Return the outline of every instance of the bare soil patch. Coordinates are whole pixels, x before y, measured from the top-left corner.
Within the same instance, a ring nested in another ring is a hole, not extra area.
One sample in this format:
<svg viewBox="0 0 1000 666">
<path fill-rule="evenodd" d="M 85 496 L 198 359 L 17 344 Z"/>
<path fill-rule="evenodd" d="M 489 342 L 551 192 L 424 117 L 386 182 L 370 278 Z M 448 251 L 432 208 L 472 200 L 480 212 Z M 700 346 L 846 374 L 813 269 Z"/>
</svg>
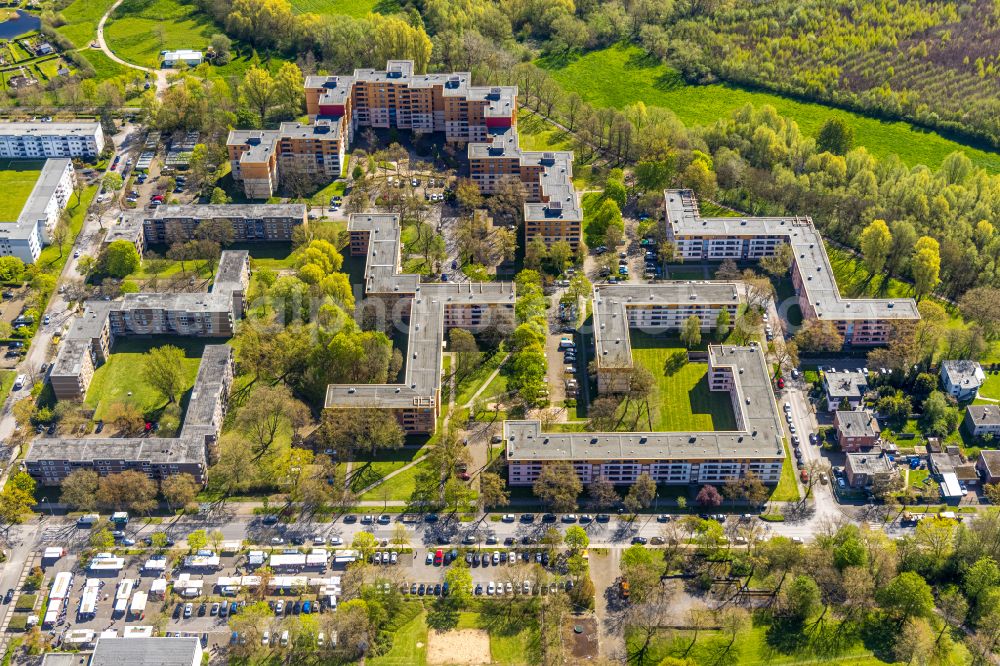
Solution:
<svg viewBox="0 0 1000 666">
<path fill-rule="evenodd" d="M 431 629 L 428 638 L 427 663 L 433 665 L 479 666 L 492 663 L 489 634 L 485 630 L 475 629 L 465 629 L 442 632 Z"/>
</svg>

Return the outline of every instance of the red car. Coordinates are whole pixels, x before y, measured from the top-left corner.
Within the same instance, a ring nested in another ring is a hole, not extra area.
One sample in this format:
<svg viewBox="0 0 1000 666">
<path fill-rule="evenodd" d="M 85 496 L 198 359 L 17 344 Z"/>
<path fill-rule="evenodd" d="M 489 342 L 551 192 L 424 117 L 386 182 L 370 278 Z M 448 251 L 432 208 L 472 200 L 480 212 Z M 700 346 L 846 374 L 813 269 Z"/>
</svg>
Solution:
<svg viewBox="0 0 1000 666">
<path fill-rule="evenodd" d="M 783 389 L 785 385 L 784 379 L 779 377 L 777 380 L 777 386 L 779 389 Z"/>
<path fill-rule="evenodd" d="M 434 565 L 439 566 L 443 563 L 443 551 L 439 549 L 435 552 L 434 561 Z"/>
</svg>

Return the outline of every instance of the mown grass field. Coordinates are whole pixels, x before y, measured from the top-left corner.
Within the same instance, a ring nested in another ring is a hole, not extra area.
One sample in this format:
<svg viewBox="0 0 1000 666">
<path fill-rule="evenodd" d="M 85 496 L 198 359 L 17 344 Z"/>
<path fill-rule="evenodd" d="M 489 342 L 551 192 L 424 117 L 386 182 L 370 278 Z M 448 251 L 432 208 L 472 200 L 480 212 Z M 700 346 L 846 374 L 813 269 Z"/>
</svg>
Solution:
<svg viewBox="0 0 1000 666">
<path fill-rule="evenodd" d="M 85 49 L 80 51 L 80 55 L 91 64 L 95 71 L 95 78 L 98 80 L 105 80 L 128 73 L 129 71 L 136 72 L 141 76 L 141 72 L 137 72 L 137 70 L 132 70 L 110 59 L 103 51 L 95 49 Z"/>
<path fill-rule="evenodd" d="M 669 368 L 669 361 L 677 353 L 686 353 L 686 349 L 662 345 L 662 339 L 639 335 L 631 335 L 633 359 L 651 371 L 656 380 L 656 391 L 652 412 L 652 431 L 720 431 L 735 430 L 736 424 L 728 394 L 708 390 L 707 363 L 688 362 L 678 368 Z M 646 430 L 645 415 L 640 420 L 639 429 Z"/>
<path fill-rule="evenodd" d="M 213 34 L 223 31 L 193 5 L 183 3 L 178 0 L 126 0 L 113 14 L 105 27 L 105 37 L 109 47 L 120 57 L 128 62 L 156 68 L 160 65 L 160 52 L 164 50 L 181 49 L 204 50 L 208 45 Z"/>
<path fill-rule="evenodd" d="M 0 164 L 0 191 L 3 195 L 0 199 L 0 221 L 16 221 L 33 189 L 40 174 L 45 161 L 33 160 L 3 160 Z"/>
<path fill-rule="evenodd" d="M 292 9 L 296 13 L 311 13 L 331 15 L 337 14 L 346 15 L 358 18 L 374 12 L 384 14 L 389 14 L 399 11 L 400 5 L 394 0 L 291 0 Z"/>
<path fill-rule="evenodd" d="M 87 47 L 96 37 L 96 28 L 101 17 L 113 4 L 115 0 L 76 0 L 59 12 L 66 23 L 57 29 L 78 48 Z"/>
<path fill-rule="evenodd" d="M 1000 172 L 1000 154 L 969 147 L 904 122 L 885 122 L 815 103 L 800 102 L 777 95 L 721 84 L 694 86 L 686 84 L 677 72 L 646 56 L 642 49 L 634 45 L 617 45 L 569 59 L 541 59 L 536 63 L 547 69 L 567 91 L 575 91 L 592 104 L 619 109 L 642 100 L 646 105 L 670 108 L 686 125 L 710 125 L 748 103 L 758 106 L 769 104 L 781 114 L 795 120 L 803 133 L 815 137 L 824 122 L 831 117 L 841 118 L 854 128 L 856 144 L 865 146 L 872 154 L 882 157 L 895 153 L 910 167 L 921 163 L 935 169 L 950 152 L 963 150 L 974 163 L 992 172 Z"/>
<path fill-rule="evenodd" d="M 103 419 L 108 407 L 117 402 L 132 403 L 145 413 L 164 407 L 165 401 L 146 381 L 144 364 L 146 352 L 153 348 L 168 344 L 180 347 L 186 352 L 183 364 L 184 392 L 189 391 L 195 381 L 205 341 L 175 337 L 137 340 L 128 339 L 117 342 L 108 361 L 96 370 L 85 401 L 87 405 L 95 409 L 95 419 Z"/>
</svg>

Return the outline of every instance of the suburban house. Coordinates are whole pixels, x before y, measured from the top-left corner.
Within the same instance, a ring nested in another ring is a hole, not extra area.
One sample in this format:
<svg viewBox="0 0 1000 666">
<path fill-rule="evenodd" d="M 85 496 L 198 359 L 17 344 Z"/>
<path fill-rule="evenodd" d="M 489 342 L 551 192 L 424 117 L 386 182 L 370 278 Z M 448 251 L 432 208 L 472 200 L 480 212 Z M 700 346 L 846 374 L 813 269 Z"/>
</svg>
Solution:
<svg viewBox="0 0 1000 666">
<path fill-rule="evenodd" d="M 823 378 L 824 388 L 826 393 L 827 411 L 834 411 L 841 408 L 841 404 L 845 399 L 852 410 L 859 409 L 864 395 L 868 390 L 868 383 L 867 374 L 861 371 L 831 371 L 824 372 Z"/>
<path fill-rule="evenodd" d="M 962 425 L 971 436 L 980 437 L 989 434 L 996 436 L 1000 434 L 1000 405 L 971 405 L 966 408 L 966 412 Z"/>
<path fill-rule="evenodd" d="M 878 443 L 880 434 L 880 426 L 872 413 L 867 411 L 847 411 L 837 410 L 834 417 L 834 424 L 837 431 L 839 444 L 844 452 L 854 452 L 873 447 Z"/>
<path fill-rule="evenodd" d="M 1000 482 L 1000 450 L 981 450 L 975 466 L 981 475 L 981 479 L 984 484 L 989 483 L 996 483 Z"/>
<path fill-rule="evenodd" d="M 860 489 L 870 486 L 877 478 L 886 477 L 894 473 L 893 464 L 889 459 L 887 454 L 878 447 L 865 452 L 851 452 L 846 455 L 845 469 L 848 485 L 852 488 Z"/>
<path fill-rule="evenodd" d="M 940 374 L 943 386 L 946 392 L 961 402 L 973 400 L 976 396 L 979 389 L 985 381 L 985 374 L 979 363 L 971 360 L 950 360 L 942 362 Z"/>
</svg>

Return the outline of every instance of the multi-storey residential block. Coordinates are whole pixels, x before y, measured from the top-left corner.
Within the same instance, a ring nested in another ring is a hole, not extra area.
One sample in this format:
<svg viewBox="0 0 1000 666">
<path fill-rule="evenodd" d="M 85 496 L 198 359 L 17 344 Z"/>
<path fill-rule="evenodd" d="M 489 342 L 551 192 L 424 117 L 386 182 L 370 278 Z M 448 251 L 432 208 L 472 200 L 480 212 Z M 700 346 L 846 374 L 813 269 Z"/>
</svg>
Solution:
<svg viewBox="0 0 1000 666">
<path fill-rule="evenodd" d="M 418 133 L 440 132 L 450 144 L 468 144 L 469 175 L 486 195 L 497 192 L 504 180 L 516 180 L 525 190 L 526 242 L 539 237 L 548 245 L 565 240 L 576 250 L 581 240 L 582 208 L 572 184 L 572 152 L 523 152 L 517 144 L 517 88 L 510 86 L 474 86 L 469 73 L 415 74 L 412 61 L 389 61 L 385 69 L 356 69 L 352 75 L 306 77 L 305 88 L 307 112 L 314 120 L 309 124 L 283 123 L 277 131 L 231 131 L 227 142 L 233 177 L 243 182 L 248 197 L 261 199 L 271 196 L 282 178 L 293 173 L 301 177 L 336 179 L 342 171 L 346 152 L 358 127 L 403 129 Z"/>
<path fill-rule="evenodd" d="M 214 455 L 214 447 L 221 430 L 233 377 L 234 362 L 233 349 L 228 345 L 209 345 L 204 348 L 203 356 L 187 407 L 184 423 L 177 437 L 97 438 L 39 438 L 33 443 L 25 460 L 26 470 L 38 483 L 48 486 L 58 485 L 76 469 L 91 469 L 104 476 L 130 470 L 141 472 L 156 480 L 180 473 L 191 474 L 198 483 L 205 483 L 208 464 Z M 81 358 L 88 359 L 86 352 Z"/>
<path fill-rule="evenodd" d="M 719 484 L 753 473 L 765 484 L 778 484 L 785 455 L 781 422 L 771 387 L 769 368 L 759 346 L 714 345 L 709 347 L 709 389 L 729 393 L 736 422 L 735 431 L 699 432 L 587 432 L 580 433 L 542 432 L 539 421 L 507 421 L 503 424 L 509 485 L 524 486 L 534 484 L 545 465 L 557 462 L 571 462 L 577 475 L 584 484 L 603 478 L 615 484 L 631 484 L 644 472 L 659 484 Z M 596 340 L 598 358 L 621 353 L 620 343 L 605 337 Z"/>
<path fill-rule="evenodd" d="M 456 326 L 476 333 L 492 326 L 512 327 L 514 319 L 514 285 L 510 283 L 421 283 L 418 275 L 400 274 L 400 228 L 398 216 L 386 214 L 352 215 L 349 224 L 351 255 L 367 257 L 365 272 L 366 307 L 378 309 L 372 314 L 383 321 L 407 326 L 408 338 L 404 384 L 329 385 L 327 389 L 325 409 L 379 408 L 392 413 L 406 433 L 433 433 L 439 412 L 443 348 L 446 330 Z"/>
<path fill-rule="evenodd" d="M 100 122 L 0 122 L 0 158 L 30 159 L 62 157 L 96 158 L 104 148 L 105 139 Z"/>
<path fill-rule="evenodd" d="M 249 254 L 245 251 L 227 251 L 222 253 L 212 291 L 208 293 L 183 293 L 167 294 L 149 293 L 127 294 L 123 300 L 110 302 L 92 301 L 87 303 L 84 313 L 73 321 L 62 342 L 49 377 L 56 397 L 61 400 L 80 400 L 84 398 L 95 369 L 106 360 L 117 337 L 135 335 L 178 335 L 204 337 L 232 337 L 236 320 L 242 317 L 244 311 L 245 291 L 249 283 Z"/>
<path fill-rule="evenodd" d="M 690 190 L 667 190 L 665 194 L 666 236 L 674 244 L 676 257 L 693 261 L 751 260 L 773 255 L 782 244 L 790 244 L 793 252 L 792 278 L 803 317 L 834 322 L 846 345 L 869 346 L 887 344 L 891 330 L 891 322 L 895 320 L 917 320 L 919 316 L 914 300 L 907 298 L 885 299 L 848 299 L 840 294 L 821 236 L 809 218 L 798 217 L 708 218 L 700 216 L 696 199 Z"/>
<path fill-rule="evenodd" d="M 0 256 L 16 256 L 26 263 L 34 263 L 40 255 L 43 246 L 50 242 L 50 233 L 59 219 L 60 213 L 68 204 L 74 188 L 75 174 L 71 160 L 67 158 L 53 158 L 46 161 L 37 180 L 16 221 L 0 220 Z"/>
<path fill-rule="evenodd" d="M 740 302 L 738 289 L 735 284 L 716 282 L 666 282 L 646 285 L 637 284 L 603 285 L 595 287 L 593 294 L 593 315 L 595 339 L 598 351 L 596 359 L 599 392 L 622 392 L 627 390 L 632 367 L 632 358 L 629 330 L 633 329 L 653 334 L 679 330 L 691 316 L 699 317 L 703 330 L 713 329 L 720 311 L 726 310 L 734 322 Z"/>
</svg>

